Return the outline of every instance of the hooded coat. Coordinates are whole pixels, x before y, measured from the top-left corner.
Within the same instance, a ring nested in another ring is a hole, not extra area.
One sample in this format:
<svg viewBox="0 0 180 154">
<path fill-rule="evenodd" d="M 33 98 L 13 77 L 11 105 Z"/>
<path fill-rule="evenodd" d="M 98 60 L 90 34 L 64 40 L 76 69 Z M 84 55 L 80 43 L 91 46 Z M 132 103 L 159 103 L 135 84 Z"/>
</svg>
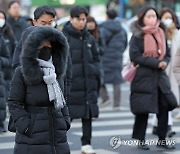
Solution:
<svg viewBox="0 0 180 154">
<path fill-rule="evenodd" d="M 104 38 L 106 46 L 104 54 L 102 56 L 102 60 L 104 71 L 104 81 L 105 83 L 118 84 L 122 83 L 123 81 L 121 73 L 122 68 L 123 54 L 127 46 L 127 36 L 126 32 L 122 26 L 121 25 L 119 21 L 115 20 L 110 20 L 108 21 L 107 21 L 101 25 L 102 37 Z"/>
<path fill-rule="evenodd" d="M 27 28 L 23 31 L 21 38 L 18 43 L 15 49 L 13 57 L 12 64 L 13 69 L 14 69 L 19 66 L 20 66 L 20 56 L 22 52 L 23 45 L 28 37 L 28 36 L 36 26 L 31 26 Z M 64 96 L 67 102 L 68 102 L 68 98 L 70 94 L 71 85 L 72 75 L 72 66 L 71 59 L 70 55 L 68 55 L 68 59 L 67 70 L 66 74 L 64 78 Z"/>
<path fill-rule="evenodd" d="M 141 27 L 134 23 L 133 22 L 132 29 L 133 34 L 130 41 L 130 50 L 129 52 L 131 61 L 135 63 L 135 65 L 138 65 L 135 76 L 131 84 L 131 91 L 130 100 L 131 110 L 134 114 L 147 113 L 158 113 L 159 111 L 158 105 L 159 100 L 163 100 L 161 106 L 167 108 L 170 110 L 174 109 L 177 105 L 177 102 L 175 97 L 171 91 L 170 88 L 170 84 L 168 76 L 166 74 L 165 70 L 162 70 L 158 68 L 158 66 L 161 60 L 157 59 L 158 58 L 147 57 L 143 56 L 144 48 L 144 42 L 143 33 L 141 29 Z M 170 59 L 170 53 L 168 48 L 166 48 L 166 54 L 163 60 L 164 61 L 168 63 Z M 161 96 L 159 93 L 161 90 Z"/>
<path fill-rule="evenodd" d="M 66 39 L 62 33 L 55 29 L 50 27 L 34 27 L 23 45 L 23 48 L 21 56 L 21 67 L 18 67 L 16 70 L 11 83 L 10 95 L 9 100 L 9 110 L 12 117 L 15 123 L 16 129 L 15 145 L 14 150 L 14 154 L 68 154 L 70 153 L 66 135 L 67 130 L 70 128 L 70 121 L 68 109 L 66 106 L 60 110 L 55 110 L 54 103 L 49 101 L 49 97 L 47 89 L 47 86 L 43 80 L 43 72 L 40 67 L 37 60 L 37 47 L 44 41 L 50 41 L 52 46 L 52 60 L 55 67 L 55 71 L 57 75 L 57 79 L 63 92 L 64 90 L 64 82 L 63 77 L 66 70 L 68 50 L 68 45 Z"/>
<path fill-rule="evenodd" d="M 100 59 L 98 50 L 97 45 L 94 38 L 88 31 L 86 27 L 81 31 L 77 31 L 72 25 L 69 21 L 64 27 L 63 32 L 66 36 L 69 43 L 72 62 L 72 86 L 68 104 L 69 109 L 71 118 L 75 119 L 76 118 L 89 118 L 89 116 L 94 117 L 98 117 L 98 112 L 99 114 L 97 103 L 97 98 L 98 84 L 100 80 Z"/>
</svg>

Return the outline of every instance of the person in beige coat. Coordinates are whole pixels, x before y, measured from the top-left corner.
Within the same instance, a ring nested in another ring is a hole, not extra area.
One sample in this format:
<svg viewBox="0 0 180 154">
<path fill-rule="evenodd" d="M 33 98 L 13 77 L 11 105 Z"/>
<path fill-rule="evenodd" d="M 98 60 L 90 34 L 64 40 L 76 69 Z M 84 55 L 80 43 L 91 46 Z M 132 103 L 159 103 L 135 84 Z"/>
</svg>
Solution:
<svg viewBox="0 0 180 154">
<path fill-rule="evenodd" d="M 173 71 L 173 64 L 175 59 L 175 55 L 177 50 L 178 44 L 180 37 L 180 31 L 178 31 L 177 26 L 177 21 L 175 15 L 173 11 L 167 8 L 163 8 L 159 13 L 161 21 L 164 25 L 166 28 L 166 36 L 167 42 L 171 52 L 171 59 L 169 63 L 167 69 L 166 67 L 166 72 L 169 78 L 171 86 L 171 89 L 174 94 L 176 98 L 178 103 L 179 103 L 179 92 L 180 94 L 179 87 L 177 81 L 175 77 L 175 73 Z M 173 123 L 172 114 L 170 111 L 168 117 L 168 122 L 169 130 L 167 134 L 168 137 L 171 137 L 176 134 L 174 133 L 176 132 L 172 131 L 172 127 Z M 153 134 L 157 134 L 156 133 L 157 120 L 156 115 L 153 115 L 152 121 L 153 129 Z M 180 119 L 180 115 L 179 113 L 179 117 Z"/>
<path fill-rule="evenodd" d="M 176 54 L 175 55 L 173 65 L 172 63 L 173 70 L 175 77 L 175 78 L 177 82 L 178 88 L 180 89 L 180 44 L 179 45 L 180 39 L 180 29 L 177 34 L 178 38 L 177 36 L 178 39 L 176 43 L 177 47 Z M 180 119 L 180 109 L 178 113 L 175 117 L 176 119 Z M 179 90 L 178 91 L 180 95 L 180 90 Z"/>
<path fill-rule="evenodd" d="M 180 86 L 180 46 L 179 44 L 174 58 L 173 66 L 173 70 L 175 77 L 175 78 L 177 82 L 178 86 Z M 179 42 L 180 40 L 180 31 L 178 32 L 179 36 Z"/>
</svg>

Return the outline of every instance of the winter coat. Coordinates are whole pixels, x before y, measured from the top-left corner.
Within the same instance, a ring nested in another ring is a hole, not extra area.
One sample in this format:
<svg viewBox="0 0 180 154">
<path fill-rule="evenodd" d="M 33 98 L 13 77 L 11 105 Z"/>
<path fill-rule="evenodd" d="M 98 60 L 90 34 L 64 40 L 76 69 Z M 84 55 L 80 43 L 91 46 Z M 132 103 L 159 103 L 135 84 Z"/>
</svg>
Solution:
<svg viewBox="0 0 180 154">
<path fill-rule="evenodd" d="M 18 20 L 15 21 L 13 18 L 14 17 L 8 16 L 7 21 L 8 23 L 11 27 L 15 36 L 16 41 L 19 41 L 21 37 L 21 35 L 24 30 L 25 29 L 29 26 L 26 21 L 25 18 L 20 16 Z"/>
<path fill-rule="evenodd" d="M 43 80 L 43 72 L 38 64 L 37 57 L 37 47 L 44 41 L 50 41 L 52 46 L 52 60 L 55 67 L 55 71 L 57 76 L 58 81 L 63 92 L 64 90 L 64 85 L 63 77 L 65 73 L 67 65 L 68 45 L 66 40 L 63 34 L 57 30 L 53 28 L 44 26 L 46 27 L 34 27 L 23 45 L 23 49 L 21 55 L 21 67 L 18 67 L 16 70 L 11 83 L 10 95 L 9 100 L 9 110 L 12 117 L 15 123 L 16 129 L 17 129 L 16 133 L 15 142 L 14 154 L 41 154 L 39 153 L 48 154 L 70 154 L 69 147 L 67 141 L 66 133 L 70 126 L 70 119 L 68 110 L 67 106 L 66 106 L 60 110 L 55 110 L 54 103 L 49 101 L 49 97 L 47 89 L 47 86 Z"/>
<path fill-rule="evenodd" d="M 9 66 L 10 65 L 9 58 L 9 53 L 5 43 L 5 41 L 1 34 L 0 37 L 0 121 L 4 121 L 6 116 L 6 94 L 5 81 L 4 79 L 5 73 L 4 69 L 5 71 Z"/>
<path fill-rule="evenodd" d="M 161 102 L 163 107 L 165 107 L 169 109 L 167 110 L 171 110 L 172 104 L 176 104 L 177 106 L 177 102 L 174 95 L 173 94 L 170 89 L 170 84 L 169 79 L 164 70 L 158 68 L 158 66 L 161 60 L 160 60 L 156 58 L 149 57 L 145 57 L 143 56 L 144 48 L 144 41 L 143 34 L 140 28 L 134 24 L 133 27 L 132 32 L 133 30 L 133 36 L 131 37 L 130 44 L 130 50 L 129 52 L 131 61 L 135 63 L 135 65 L 139 65 L 137 68 L 135 76 L 131 84 L 131 90 L 130 101 L 131 109 L 134 114 L 141 113 L 158 113 L 158 103 L 159 97 L 158 92 L 160 89 L 166 101 Z M 168 63 L 170 59 L 170 54 L 168 48 L 167 47 L 165 58 L 162 60 Z"/>
<path fill-rule="evenodd" d="M 8 98 L 9 94 L 10 86 L 10 82 L 12 78 L 12 59 L 14 51 L 16 44 L 16 43 L 13 33 L 11 29 L 7 23 L 5 23 L 5 24 L 1 29 L 0 27 L 0 32 L 2 35 L 5 41 L 6 47 L 8 48 L 9 54 L 9 59 L 10 63 L 8 67 L 4 69 L 3 68 L 4 73 L 4 77 L 6 90 L 6 95 Z"/>
<path fill-rule="evenodd" d="M 180 86 L 180 47 L 179 43 L 180 39 L 180 31 L 178 31 L 178 37 L 176 38 L 178 38 L 176 43 L 178 43 L 176 45 L 177 49 L 175 54 L 173 63 L 172 64 L 173 70 L 175 77 L 175 78 L 177 82 L 178 86 Z"/>
<path fill-rule="evenodd" d="M 111 20 L 107 21 L 101 25 L 101 29 L 104 40 L 105 38 L 106 45 L 106 49 L 102 57 L 102 61 L 104 69 L 104 82 L 106 83 L 119 84 L 123 81 L 121 73 L 122 68 L 123 54 L 127 46 L 127 36 L 126 31 L 122 27 L 119 21 L 115 20 Z"/>
<path fill-rule="evenodd" d="M 81 31 L 79 31 L 75 30 L 70 22 L 67 22 L 64 27 L 63 32 L 66 36 L 69 43 L 72 62 L 72 69 L 73 73 L 72 78 L 72 84 L 70 96 L 68 104 L 69 109 L 71 118 L 73 119 L 78 118 L 83 118 L 96 117 L 98 116 L 97 95 L 98 84 L 100 80 L 100 69 L 99 62 L 100 62 L 98 49 L 94 38 L 88 31 L 86 27 Z"/>
<path fill-rule="evenodd" d="M 98 33 L 99 31 L 99 36 L 97 41 L 99 49 L 100 59 L 100 70 L 101 76 L 100 83 L 101 83 L 99 88 L 101 88 L 102 85 L 104 85 L 104 69 L 102 60 L 103 54 L 104 56 L 106 46 L 105 39 L 103 36 L 101 29 L 99 29 Z"/>
<path fill-rule="evenodd" d="M 27 28 L 23 31 L 21 38 L 18 43 L 15 49 L 13 57 L 12 65 L 13 69 L 14 69 L 19 66 L 20 66 L 20 56 L 22 52 L 22 48 L 24 43 L 25 43 L 25 41 L 28 37 L 32 31 L 36 26 L 31 26 Z M 67 71 L 65 76 L 64 77 L 64 85 L 65 83 L 64 88 L 65 88 L 64 92 L 64 96 L 67 102 L 68 102 L 68 98 L 70 94 L 71 85 L 72 75 L 72 66 L 71 57 L 68 53 L 68 58 Z"/>
<path fill-rule="evenodd" d="M 174 35 L 172 39 L 171 46 L 170 55 L 171 53 L 171 58 L 167 68 L 166 67 L 166 72 L 169 78 L 171 86 L 171 89 L 174 94 L 176 97 L 178 104 L 179 102 L 179 96 L 180 98 L 179 94 L 180 90 L 179 92 L 179 86 L 177 81 L 175 77 L 175 73 L 173 71 L 173 64 L 176 58 L 179 58 L 178 57 L 178 56 L 176 57 L 176 53 L 178 48 L 180 48 L 179 44 L 180 40 L 180 31 L 176 30 Z"/>
</svg>

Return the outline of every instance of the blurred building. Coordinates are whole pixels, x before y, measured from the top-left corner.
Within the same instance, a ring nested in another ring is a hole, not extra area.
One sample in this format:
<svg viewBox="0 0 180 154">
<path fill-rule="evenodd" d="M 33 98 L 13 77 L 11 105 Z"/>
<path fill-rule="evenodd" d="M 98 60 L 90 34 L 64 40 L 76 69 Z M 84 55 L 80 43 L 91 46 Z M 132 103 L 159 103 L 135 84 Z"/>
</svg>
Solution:
<svg viewBox="0 0 180 154">
<path fill-rule="evenodd" d="M 72 6 L 75 5 L 82 5 L 84 6 L 90 11 L 91 15 L 96 16 L 103 17 L 104 19 L 106 9 L 108 9 L 112 8 L 117 10 L 120 18 L 127 18 L 125 19 L 131 18 L 136 15 L 140 7 L 147 4 L 151 5 L 158 9 L 165 7 L 171 8 L 174 11 L 180 16 L 180 0 L 17 0 L 21 2 L 22 10 L 22 14 L 24 15 L 28 15 L 32 16 L 34 9 L 39 6 L 44 5 L 48 5 L 54 7 L 56 10 L 58 18 L 64 17 L 69 15 L 69 11 Z M 7 11 L 7 5 L 11 0 L 0 0 L 0 9 Z"/>
<path fill-rule="evenodd" d="M 179 13 L 180 15 L 180 0 L 108 0 L 107 4 L 107 8 L 115 8 L 119 12 L 119 16 L 125 18 L 130 18 L 137 14 L 138 11 L 140 7 L 142 7 L 144 5 L 149 5 L 153 6 L 158 10 L 164 7 L 167 7 L 171 9 L 177 13 L 177 14 Z"/>
</svg>

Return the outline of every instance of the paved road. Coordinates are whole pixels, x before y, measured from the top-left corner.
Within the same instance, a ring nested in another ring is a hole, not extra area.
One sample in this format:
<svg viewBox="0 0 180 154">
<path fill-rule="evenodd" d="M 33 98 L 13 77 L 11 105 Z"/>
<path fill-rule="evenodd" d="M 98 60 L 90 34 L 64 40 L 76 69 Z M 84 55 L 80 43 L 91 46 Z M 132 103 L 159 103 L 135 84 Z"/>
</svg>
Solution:
<svg viewBox="0 0 180 154">
<path fill-rule="evenodd" d="M 98 154 L 126 154 L 124 153 L 132 154 L 180 154 L 180 120 L 174 120 L 174 126 L 173 128 L 177 133 L 175 137 L 173 138 L 176 142 L 176 149 L 172 151 L 163 150 L 159 149 L 154 145 L 150 145 L 150 151 L 144 151 L 137 149 L 137 146 L 133 145 L 131 138 L 132 131 L 132 127 L 134 120 L 134 115 L 130 112 L 129 107 L 129 103 L 128 99 L 129 95 L 129 84 L 123 84 L 122 89 L 123 93 L 122 94 L 122 108 L 118 111 L 113 111 L 111 105 L 105 108 L 101 109 L 99 119 L 94 119 L 93 124 L 93 134 L 92 144 Z M 80 142 L 81 132 L 81 124 L 80 120 L 76 120 L 72 122 L 72 126 L 68 134 L 68 139 L 70 146 L 72 154 L 81 154 L 80 150 L 81 146 Z M 13 133 L 8 132 L 0 135 L 0 154 L 13 154 L 14 137 Z M 157 137 L 151 134 L 152 128 L 150 121 L 152 116 L 150 114 L 149 122 L 147 130 L 147 139 L 150 141 L 156 141 Z M 120 140 L 120 139 L 126 141 L 126 145 L 124 141 L 122 146 Z M 110 86 L 108 87 L 109 92 L 113 92 Z M 173 115 L 176 115 L 177 110 L 173 111 Z M 119 142 L 112 142 L 116 140 L 119 140 Z M 127 144 L 128 141 L 128 146 Z"/>
</svg>

